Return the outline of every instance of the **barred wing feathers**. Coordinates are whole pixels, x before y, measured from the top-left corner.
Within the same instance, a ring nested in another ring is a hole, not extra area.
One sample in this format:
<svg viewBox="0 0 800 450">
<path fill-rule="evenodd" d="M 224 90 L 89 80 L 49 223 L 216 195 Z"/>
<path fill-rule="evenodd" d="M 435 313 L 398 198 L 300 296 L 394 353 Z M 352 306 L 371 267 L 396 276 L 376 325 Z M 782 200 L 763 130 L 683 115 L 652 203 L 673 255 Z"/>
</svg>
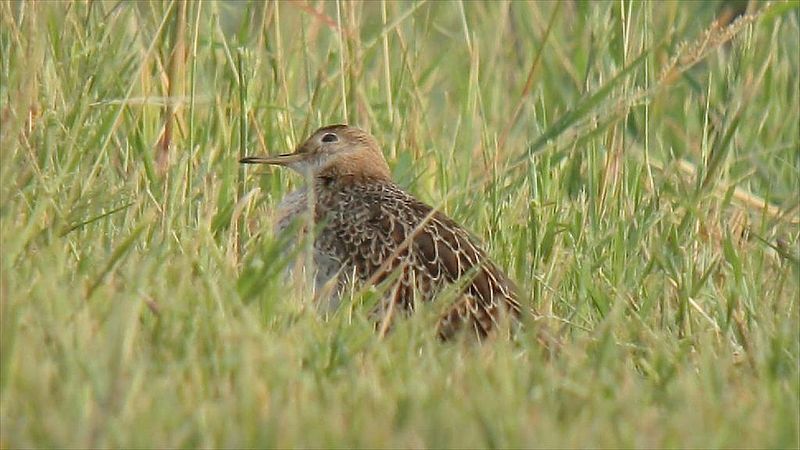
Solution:
<svg viewBox="0 0 800 450">
<path fill-rule="evenodd" d="M 362 282 L 378 284 L 388 279 L 393 280 L 383 307 L 385 311 L 390 306 L 405 311 L 413 311 L 415 291 L 425 301 L 433 299 L 442 288 L 451 283 L 465 283 L 462 293 L 440 319 L 438 333 L 442 339 L 450 339 L 464 324 L 469 324 L 481 338 L 491 332 L 501 315 L 510 313 L 518 317 L 521 310 L 514 285 L 502 271 L 489 259 L 477 240 L 450 218 L 413 197 L 394 184 L 382 182 L 346 185 L 328 194 L 321 192 L 319 199 L 321 210 L 327 211 L 322 232 L 316 242 L 324 246 L 318 250 L 338 258 Z"/>
</svg>

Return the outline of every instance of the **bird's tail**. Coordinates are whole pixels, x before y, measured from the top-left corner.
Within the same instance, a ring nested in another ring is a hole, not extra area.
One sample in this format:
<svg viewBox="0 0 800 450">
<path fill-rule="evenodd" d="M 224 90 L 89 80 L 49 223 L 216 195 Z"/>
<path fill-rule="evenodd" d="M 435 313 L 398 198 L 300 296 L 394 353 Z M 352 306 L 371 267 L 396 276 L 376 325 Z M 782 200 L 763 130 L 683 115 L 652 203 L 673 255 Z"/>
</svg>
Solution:
<svg viewBox="0 0 800 450">
<path fill-rule="evenodd" d="M 461 295 L 439 320 L 437 328 L 437 336 L 444 341 L 450 340 L 457 335 L 460 330 L 466 326 L 473 331 L 474 335 L 480 340 L 485 339 L 503 324 L 508 324 L 510 318 L 513 322 L 519 315 L 519 309 L 516 302 L 485 302 L 468 292 Z"/>
</svg>

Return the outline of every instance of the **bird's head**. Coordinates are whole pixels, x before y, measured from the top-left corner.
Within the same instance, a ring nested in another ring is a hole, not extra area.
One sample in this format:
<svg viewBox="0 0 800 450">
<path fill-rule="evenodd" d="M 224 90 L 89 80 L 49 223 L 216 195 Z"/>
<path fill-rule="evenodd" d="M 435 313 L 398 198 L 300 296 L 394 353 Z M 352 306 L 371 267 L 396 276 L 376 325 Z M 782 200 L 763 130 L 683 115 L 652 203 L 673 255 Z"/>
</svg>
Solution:
<svg viewBox="0 0 800 450">
<path fill-rule="evenodd" d="M 266 164 L 284 166 L 310 177 L 340 177 L 390 179 L 390 174 L 388 166 L 375 138 L 368 133 L 358 128 L 346 125 L 331 125 L 319 129 L 291 153 L 265 157 L 254 156 L 242 158 L 240 162 L 246 164 Z"/>
</svg>

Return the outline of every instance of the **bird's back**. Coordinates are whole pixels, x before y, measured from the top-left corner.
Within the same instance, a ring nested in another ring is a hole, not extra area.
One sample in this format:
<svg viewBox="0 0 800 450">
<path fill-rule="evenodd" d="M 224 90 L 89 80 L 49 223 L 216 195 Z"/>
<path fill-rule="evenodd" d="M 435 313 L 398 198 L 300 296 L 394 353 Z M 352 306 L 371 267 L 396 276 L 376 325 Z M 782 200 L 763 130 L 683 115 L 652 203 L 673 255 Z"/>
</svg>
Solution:
<svg viewBox="0 0 800 450">
<path fill-rule="evenodd" d="M 504 273 L 489 259 L 477 240 L 447 216 L 416 199 L 393 183 L 383 181 L 367 182 L 344 183 L 334 186 L 319 184 L 315 190 L 317 195 L 316 220 L 323 225 L 314 243 L 319 252 L 341 261 L 344 275 L 354 274 L 359 282 L 371 284 L 389 283 L 384 300 L 378 308 L 380 313 L 396 308 L 408 312 L 413 310 L 415 297 L 425 301 L 433 299 L 445 286 L 454 283 L 464 283 L 464 288 L 454 305 L 445 313 L 439 324 L 439 336 L 445 339 L 452 337 L 464 324 L 469 324 L 481 338 L 494 328 L 500 317 L 507 313 L 518 316 L 521 310 L 517 298 L 516 288 Z"/>
</svg>

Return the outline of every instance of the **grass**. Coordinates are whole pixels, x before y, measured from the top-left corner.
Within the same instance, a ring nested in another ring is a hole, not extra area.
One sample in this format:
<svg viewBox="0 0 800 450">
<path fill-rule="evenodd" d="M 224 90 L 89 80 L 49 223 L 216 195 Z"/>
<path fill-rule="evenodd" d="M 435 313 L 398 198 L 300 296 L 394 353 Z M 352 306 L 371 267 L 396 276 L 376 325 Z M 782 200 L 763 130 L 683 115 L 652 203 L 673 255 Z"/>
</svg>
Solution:
<svg viewBox="0 0 800 450">
<path fill-rule="evenodd" d="M 800 137 L 800 4 L 719 2 L 520 3 L 516 2 L 142 3 L 2 2 L 0 105 L 0 245 L 0 447 L 800 447 Z M 442 305 L 432 304 L 380 341 L 366 317 L 368 298 L 355 298 L 326 318 L 315 311 L 302 280 L 282 277 L 289 259 L 270 229 L 270 212 L 282 195 L 302 181 L 284 171 L 242 169 L 239 155 L 285 152 L 320 125 L 347 121 L 369 129 L 382 141 L 397 182 L 472 229 L 523 289 L 525 302 L 544 316 L 512 341 L 500 339 L 483 346 L 437 343 L 432 329 Z M 535 330 L 550 329 L 562 343 L 555 351 L 540 347 Z"/>
</svg>

